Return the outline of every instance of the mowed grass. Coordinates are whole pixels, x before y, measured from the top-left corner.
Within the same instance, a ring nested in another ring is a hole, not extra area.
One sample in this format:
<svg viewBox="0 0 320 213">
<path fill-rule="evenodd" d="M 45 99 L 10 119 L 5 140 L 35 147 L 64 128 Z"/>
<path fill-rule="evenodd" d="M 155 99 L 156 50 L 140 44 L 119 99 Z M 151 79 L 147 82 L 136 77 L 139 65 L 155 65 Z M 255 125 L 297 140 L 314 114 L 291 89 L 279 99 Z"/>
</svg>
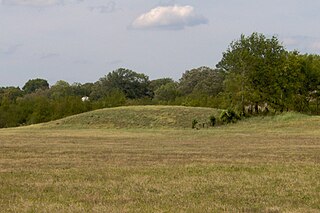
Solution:
<svg viewBox="0 0 320 213">
<path fill-rule="evenodd" d="M 111 129 L 107 128 L 52 128 L 51 124 L 29 127 L 0 130 L 0 211 L 5 212 L 320 212 L 320 118 L 291 113 L 280 116 L 248 119 L 237 124 L 201 130 L 160 128 Z"/>
</svg>

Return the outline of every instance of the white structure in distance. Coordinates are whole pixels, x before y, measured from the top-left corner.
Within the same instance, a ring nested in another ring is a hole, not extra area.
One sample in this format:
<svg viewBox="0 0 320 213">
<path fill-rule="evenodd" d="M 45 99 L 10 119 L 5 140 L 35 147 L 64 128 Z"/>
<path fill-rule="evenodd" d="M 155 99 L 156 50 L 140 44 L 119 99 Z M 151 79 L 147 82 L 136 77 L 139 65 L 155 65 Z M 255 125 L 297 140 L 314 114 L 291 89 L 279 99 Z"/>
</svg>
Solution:
<svg viewBox="0 0 320 213">
<path fill-rule="evenodd" d="M 84 102 L 89 101 L 89 97 L 87 96 L 85 96 L 81 98 L 82 102 Z"/>
</svg>

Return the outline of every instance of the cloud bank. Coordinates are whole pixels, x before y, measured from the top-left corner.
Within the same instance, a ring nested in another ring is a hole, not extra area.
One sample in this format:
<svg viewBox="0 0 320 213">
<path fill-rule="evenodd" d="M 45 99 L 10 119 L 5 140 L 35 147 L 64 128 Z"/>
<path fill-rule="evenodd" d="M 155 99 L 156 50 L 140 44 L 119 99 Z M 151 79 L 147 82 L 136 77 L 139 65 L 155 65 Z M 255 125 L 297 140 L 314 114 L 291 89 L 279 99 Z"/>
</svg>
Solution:
<svg viewBox="0 0 320 213">
<path fill-rule="evenodd" d="M 161 6 L 157 7 L 146 13 L 141 15 L 136 19 L 134 21 L 131 26 L 134 29 L 171 29 L 176 30 L 183 29 L 186 27 L 190 27 L 208 23 L 208 20 L 203 16 L 196 14 L 192 6 L 180 6 L 174 5 L 176 6 Z"/>
</svg>

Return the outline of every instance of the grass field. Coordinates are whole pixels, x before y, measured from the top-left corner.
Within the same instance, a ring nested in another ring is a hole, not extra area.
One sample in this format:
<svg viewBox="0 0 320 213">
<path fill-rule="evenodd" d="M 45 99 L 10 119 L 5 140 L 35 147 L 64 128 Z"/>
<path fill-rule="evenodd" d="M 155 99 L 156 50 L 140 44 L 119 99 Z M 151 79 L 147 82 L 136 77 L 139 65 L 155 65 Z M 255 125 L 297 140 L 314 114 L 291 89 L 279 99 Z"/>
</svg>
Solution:
<svg viewBox="0 0 320 213">
<path fill-rule="evenodd" d="M 154 124 L 154 120 L 134 128 L 130 125 L 118 126 L 109 123 L 93 119 L 97 114 L 93 112 L 58 121 L 35 126 L 0 130 L 0 212 L 320 212 L 320 118 L 291 113 L 273 117 L 253 118 L 232 125 L 196 130 L 186 127 L 178 122 L 159 128 Z M 80 128 L 73 127 L 72 122 L 87 122 L 79 125 Z M 183 109 L 174 108 L 175 114 Z M 100 118 L 106 115 L 98 111 Z M 125 108 L 129 111 L 137 109 Z M 193 118 L 195 113 L 188 117 Z M 161 114 L 164 120 L 165 114 Z"/>
</svg>

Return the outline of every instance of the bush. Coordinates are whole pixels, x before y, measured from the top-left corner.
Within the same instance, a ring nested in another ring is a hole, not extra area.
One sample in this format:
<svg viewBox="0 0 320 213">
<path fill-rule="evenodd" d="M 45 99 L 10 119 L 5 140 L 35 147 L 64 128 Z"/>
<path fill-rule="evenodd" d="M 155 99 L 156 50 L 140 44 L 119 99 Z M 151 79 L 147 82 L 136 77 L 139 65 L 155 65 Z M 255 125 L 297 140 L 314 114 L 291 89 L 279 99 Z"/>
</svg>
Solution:
<svg viewBox="0 0 320 213">
<path fill-rule="evenodd" d="M 222 112 L 220 116 L 220 120 L 224 123 L 226 124 L 230 123 L 234 123 L 238 121 L 239 119 L 240 121 L 240 116 L 234 111 L 230 109 L 227 110 Z"/>
<path fill-rule="evenodd" d="M 198 122 L 195 118 L 192 122 L 192 129 L 194 129 L 198 123 Z"/>
<path fill-rule="evenodd" d="M 211 126 L 215 126 L 216 122 L 216 119 L 214 115 L 211 115 L 209 119 L 210 121 Z"/>
</svg>

